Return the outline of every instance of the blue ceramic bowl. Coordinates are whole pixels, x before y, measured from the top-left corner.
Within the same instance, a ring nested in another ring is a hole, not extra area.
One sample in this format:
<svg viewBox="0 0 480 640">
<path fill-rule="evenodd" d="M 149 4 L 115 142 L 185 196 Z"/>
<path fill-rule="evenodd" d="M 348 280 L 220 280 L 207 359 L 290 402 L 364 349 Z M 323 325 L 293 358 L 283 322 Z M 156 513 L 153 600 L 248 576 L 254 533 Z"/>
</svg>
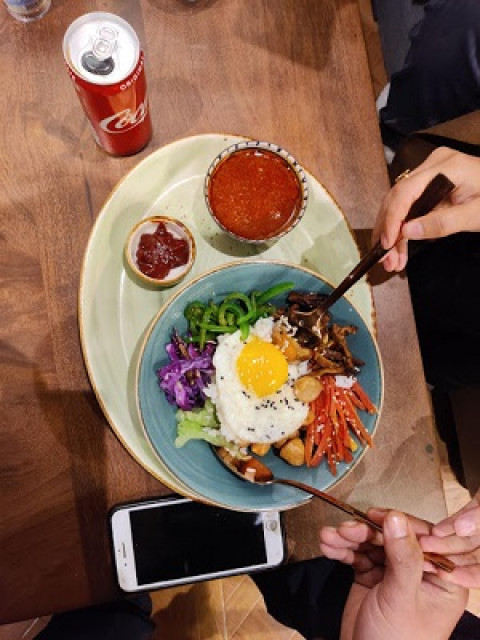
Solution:
<svg viewBox="0 0 480 640">
<path fill-rule="evenodd" d="M 148 440 L 161 461 L 177 478 L 205 501 L 236 510 L 258 511 L 265 510 L 285 510 L 298 506 L 312 497 L 293 488 L 280 485 L 262 486 L 254 485 L 235 476 L 224 467 L 211 450 L 209 445 L 202 441 L 190 441 L 180 449 L 174 446 L 176 434 L 175 407 L 169 404 L 158 384 L 156 370 L 168 362 L 165 350 L 174 326 L 181 335 L 186 333 L 187 325 L 183 312 L 188 303 L 194 300 L 206 301 L 223 299 L 230 292 L 241 290 L 248 292 L 267 289 L 277 282 L 293 281 L 296 290 L 328 293 L 332 287 L 319 275 L 304 268 L 280 262 L 246 261 L 221 266 L 198 277 L 183 288 L 160 310 L 148 329 L 141 351 L 137 372 L 137 400 L 140 418 Z M 372 435 L 378 423 L 383 395 L 383 382 L 381 360 L 374 337 L 362 318 L 346 299 L 342 298 L 331 309 L 333 320 L 341 324 L 355 324 L 358 328 L 357 333 L 349 337 L 349 345 L 353 353 L 366 363 L 357 378 L 379 411 L 375 416 L 362 413 L 362 421 Z M 324 461 L 317 468 L 293 467 L 271 452 L 263 459 L 276 476 L 295 479 L 322 490 L 332 487 L 352 469 L 366 451 L 360 446 L 355 453 L 353 462 L 349 464 L 340 463 L 337 468 L 337 475 L 333 477 Z M 285 302 L 285 295 L 271 301 L 279 306 Z"/>
</svg>

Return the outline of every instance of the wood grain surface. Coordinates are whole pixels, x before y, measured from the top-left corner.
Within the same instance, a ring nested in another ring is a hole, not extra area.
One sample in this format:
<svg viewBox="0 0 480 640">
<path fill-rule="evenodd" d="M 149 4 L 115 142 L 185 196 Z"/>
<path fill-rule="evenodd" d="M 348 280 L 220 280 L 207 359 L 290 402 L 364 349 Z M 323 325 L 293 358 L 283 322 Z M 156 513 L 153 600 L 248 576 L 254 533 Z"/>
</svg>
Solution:
<svg viewBox="0 0 480 640">
<path fill-rule="evenodd" d="M 166 143 L 192 134 L 226 132 L 275 141 L 290 150 L 330 191 L 355 229 L 370 228 L 388 184 L 356 0 L 199 0 L 195 3 L 178 0 L 54 0 L 51 11 L 39 22 L 27 25 L 14 21 L 0 6 L 0 55 L 3 62 L 1 105 L 0 355 L 2 404 L 0 422 L 0 622 L 20 620 L 119 597 L 110 563 L 107 512 L 115 503 L 169 492 L 135 462 L 110 431 L 93 395 L 84 367 L 78 334 L 77 295 L 82 258 L 95 217 L 115 184 L 147 154 Z M 374 503 L 396 506 L 436 520 L 445 513 L 432 427 L 406 282 L 399 278 L 385 279 L 380 272 L 374 288 L 380 346 L 385 368 L 385 406 L 376 448 L 335 491 L 361 508 Z M 95 144 L 63 62 L 62 41 L 66 28 L 78 15 L 95 10 L 111 11 L 127 19 L 137 31 L 145 51 L 154 137 L 144 152 L 128 158 L 109 157 Z M 317 556 L 317 529 L 333 514 L 317 502 L 286 514 L 291 560 Z"/>
</svg>

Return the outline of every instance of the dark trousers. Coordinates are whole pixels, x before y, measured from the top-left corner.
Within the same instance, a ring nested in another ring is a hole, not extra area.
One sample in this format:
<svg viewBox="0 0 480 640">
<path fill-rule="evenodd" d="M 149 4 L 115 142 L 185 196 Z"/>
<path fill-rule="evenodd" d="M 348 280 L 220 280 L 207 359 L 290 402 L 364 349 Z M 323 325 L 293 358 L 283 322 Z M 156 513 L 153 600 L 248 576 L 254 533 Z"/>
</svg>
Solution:
<svg viewBox="0 0 480 640">
<path fill-rule="evenodd" d="M 351 568 L 331 560 L 320 558 L 311 561 L 288 565 L 269 571 L 252 574 L 253 579 L 262 593 L 269 613 L 281 623 L 295 629 L 308 640 L 337 640 L 339 636 L 342 612 L 351 586 L 353 575 Z M 129 599 L 54 615 L 47 627 L 36 636 L 36 640 L 150 640 L 154 630 L 154 625 L 151 619 L 151 601 L 148 594 Z"/>
<path fill-rule="evenodd" d="M 480 2 L 476 0 L 429 0 L 424 6 L 424 18 L 410 30 L 410 45 L 403 67 L 391 75 L 389 97 L 386 105 L 380 112 L 382 135 L 385 143 L 395 150 L 404 137 L 409 134 L 464 115 L 480 108 Z M 384 42 L 384 49 L 389 43 Z"/>
<path fill-rule="evenodd" d="M 252 576 L 264 597 L 268 612 L 281 623 L 295 629 L 307 640 L 339 640 L 342 614 L 353 580 L 353 573 L 351 568 L 340 563 L 323 558 L 286 566 L 267 572 Z M 449 640 L 480 640 L 480 619 L 468 612 L 464 612 Z"/>
<path fill-rule="evenodd" d="M 326 558 L 318 558 L 313 560 L 291 565 L 286 565 L 274 570 L 251 575 L 253 579 L 262 593 L 269 613 L 277 620 L 286 626 L 296 629 L 307 640 L 339 640 L 342 613 L 353 581 L 353 571 L 350 567 Z"/>
<path fill-rule="evenodd" d="M 408 278 L 425 373 L 427 382 L 440 391 L 448 391 L 458 388 L 480 386 L 480 233 L 460 233 L 431 242 L 418 243 L 413 249 L 407 267 Z"/>
<path fill-rule="evenodd" d="M 281 623 L 297 630 L 307 640 L 338 640 L 343 609 L 351 586 L 353 576 L 351 568 L 334 561 L 321 558 L 315 560 L 281 567 L 277 569 L 252 576 L 264 597 L 269 613 Z M 99 606 L 63 613 L 53 616 L 47 627 L 36 636 L 36 640 L 148 640 L 153 636 L 154 624 L 150 618 L 152 601 L 145 595 Z M 480 640 L 480 619 L 465 612 L 450 640 Z"/>
<path fill-rule="evenodd" d="M 147 593 L 135 597 L 110 603 L 62 613 L 53 616 L 46 627 L 36 636 L 34 640 L 149 640 L 156 626 L 150 617 L 152 610 L 151 598 Z"/>
</svg>

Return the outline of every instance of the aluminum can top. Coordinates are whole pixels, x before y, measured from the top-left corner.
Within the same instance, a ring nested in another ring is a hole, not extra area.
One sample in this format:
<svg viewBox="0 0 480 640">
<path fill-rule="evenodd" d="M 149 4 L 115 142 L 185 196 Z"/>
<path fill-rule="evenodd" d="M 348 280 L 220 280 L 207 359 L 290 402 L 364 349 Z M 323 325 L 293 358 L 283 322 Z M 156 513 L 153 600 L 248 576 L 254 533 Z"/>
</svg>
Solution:
<svg viewBox="0 0 480 640">
<path fill-rule="evenodd" d="M 104 12 L 92 12 L 79 17 L 71 23 L 65 34 L 63 42 L 63 51 L 65 60 L 72 70 L 85 81 L 98 85 L 111 85 L 122 81 L 133 71 L 138 61 L 140 53 L 140 46 L 138 38 L 132 27 L 122 18 L 113 14 Z"/>
</svg>

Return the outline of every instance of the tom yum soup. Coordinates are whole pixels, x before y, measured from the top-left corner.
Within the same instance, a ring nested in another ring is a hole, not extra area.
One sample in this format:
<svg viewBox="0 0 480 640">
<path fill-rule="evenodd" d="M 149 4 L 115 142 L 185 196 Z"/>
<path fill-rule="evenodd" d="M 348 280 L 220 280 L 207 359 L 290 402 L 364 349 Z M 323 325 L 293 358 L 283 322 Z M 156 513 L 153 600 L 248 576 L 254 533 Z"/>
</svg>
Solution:
<svg viewBox="0 0 480 640">
<path fill-rule="evenodd" d="M 207 189 L 207 201 L 213 217 L 222 228 L 239 239 L 254 242 L 260 242 L 279 237 L 289 231 L 299 221 L 305 207 L 306 197 L 304 172 L 277 152 L 261 148 L 248 147 L 235 150 L 222 159 L 214 168 L 209 177 Z"/>
</svg>

